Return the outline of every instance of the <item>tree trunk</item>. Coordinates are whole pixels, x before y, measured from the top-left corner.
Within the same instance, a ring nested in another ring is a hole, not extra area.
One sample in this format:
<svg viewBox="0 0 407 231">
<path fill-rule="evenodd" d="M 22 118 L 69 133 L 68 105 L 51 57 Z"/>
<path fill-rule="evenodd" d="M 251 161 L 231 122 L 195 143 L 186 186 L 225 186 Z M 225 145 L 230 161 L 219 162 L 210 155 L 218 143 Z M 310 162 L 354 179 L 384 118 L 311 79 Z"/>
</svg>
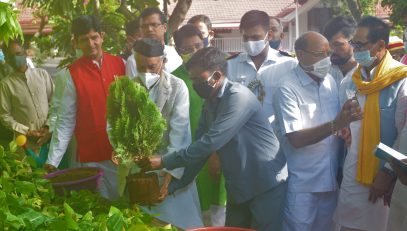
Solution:
<svg viewBox="0 0 407 231">
<path fill-rule="evenodd" d="M 356 22 L 359 22 L 361 20 L 362 16 L 362 10 L 361 10 L 359 2 L 356 0 L 346 0 L 346 2 L 351 13 Z"/>
<path fill-rule="evenodd" d="M 128 8 L 126 0 L 120 0 L 120 5 L 118 9 L 116 10 L 117 12 L 122 14 L 128 21 L 130 21 L 136 18 L 135 17 L 134 15 Z"/>
<path fill-rule="evenodd" d="M 184 20 L 187 13 L 192 3 L 192 0 L 178 0 L 176 5 L 169 19 L 167 27 L 167 32 L 169 36 L 169 38 L 171 38 L 173 34 L 173 32 L 177 30 L 179 26 Z"/>
<path fill-rule="evenodd" d="M 100 11 L 100 1 L 98 0 L 93 0 L 93 14 L 96 18 L 100 19 L 101 18 Z"/>
</svg>

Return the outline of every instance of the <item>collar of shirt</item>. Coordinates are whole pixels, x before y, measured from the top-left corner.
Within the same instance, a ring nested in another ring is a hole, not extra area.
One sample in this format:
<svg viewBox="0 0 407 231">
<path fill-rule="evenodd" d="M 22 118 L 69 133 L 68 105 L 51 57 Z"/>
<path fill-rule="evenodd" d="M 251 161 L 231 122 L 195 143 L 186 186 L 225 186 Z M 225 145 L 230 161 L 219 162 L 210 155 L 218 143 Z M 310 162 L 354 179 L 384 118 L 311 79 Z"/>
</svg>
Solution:
<svg viewBox="0 0 407 231">
<path fill-rule="evenodd" d="M 223 96 L 225 89 L 226 86 L 229 80 L 225 77 L 222 83 L 222 86 L 221 86 L 219 91 L 217 97 L 220 98 Z"/>
<path fill-rule="evenodd" d="M 370 80 L 367 74 L 366 70 L 363 66 L 363 68 L 361 68 L 361 73 L 363 80 L 369 81 L 373 80 L 375 73 L 376 70 L 378 66 L 375 66 L 370 72 Z"/>
<path fill-rule="evenodd" d="M 299 79 L 299 80 L 303 86 L 305 86 L 311 84 L 315 82 L 301 67 L 299 64 L 295 67 L 296 76 L 297 75 Z"/>
<path fill-rule="evenodd" d="M 271 49 L 269 47 L 268 51 L 267 56 L 263 63 L 264 64 L 275 63 L 278 56 L 277 57 L 278 52 L 277 50 Z M 239 61 L 242 62 L 253 63 L 253 62 L 250 56 L 246 53 L 243 54 L 245 55 L 239 56 Z"/>
</svg>

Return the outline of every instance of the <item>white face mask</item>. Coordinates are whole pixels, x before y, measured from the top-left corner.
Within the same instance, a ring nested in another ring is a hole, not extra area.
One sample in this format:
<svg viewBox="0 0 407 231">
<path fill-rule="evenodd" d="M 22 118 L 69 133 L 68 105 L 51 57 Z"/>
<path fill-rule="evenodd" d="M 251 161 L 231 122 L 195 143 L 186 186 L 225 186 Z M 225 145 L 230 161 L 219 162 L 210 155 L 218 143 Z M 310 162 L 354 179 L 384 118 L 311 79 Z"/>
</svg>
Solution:
<svg viewBox="0 0 407 231">
<path fill-rule="evenodd" d="M 160 74 L 156 73 L 144 72 L 142 72 L 138 74 L 138 76 L 140 79 L 140 80 L 147 89 L 149 89 L 159 80 L 160 76 Z M 160 68 L 160 70 L 162 66 L 162 62 Z"/>
<path fill-rule="evenodd" d="M 160 75 L 156 73 L 152 73 L 146 72 L 148 73 L 139 73 L 138 75 L 141 81 L 146 88 L 149 89 L 159 80 L 160 76 Z"/>
<path fill-rule="evenodd" d="M 268 41 L 265 41 L 268 35 L 268 33 L 266 33 L 265 39 L 256 41 L 251 41 L 243 42 L 243 46 L 245 50 L 249 55 L 253 57 L 259 55 L 264 49 L 268 43 Z"/>
<path fill-rule="evenodd" d="M 328 73 L 331 67 L 331 63 L 330 58 L 329 56 L 317 62 L 312 65 L 303 68 L 309 69 L 308 68 L 312 69 L 310 70 L 303 70 L 306 72 L 318 77 L 318 78 L 323 79 Z"/>
</svg>

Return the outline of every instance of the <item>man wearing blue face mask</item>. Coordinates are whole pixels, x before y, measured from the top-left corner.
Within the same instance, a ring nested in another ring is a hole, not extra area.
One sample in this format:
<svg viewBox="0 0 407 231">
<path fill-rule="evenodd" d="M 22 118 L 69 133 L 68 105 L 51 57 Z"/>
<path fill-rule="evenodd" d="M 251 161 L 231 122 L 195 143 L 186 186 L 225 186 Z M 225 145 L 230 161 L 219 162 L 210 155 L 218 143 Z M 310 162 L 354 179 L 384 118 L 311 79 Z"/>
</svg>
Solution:
<svg viewBox="0 0 407 231">
<path fill-rule="evenodd" d="M 338 92 L 335 81 L 328 72 L 331 65 L 329 54 L 329 43 L 321 34 L 314 32 L 307 32 L 295 41 L 295 50 L 299 63 L 293 70 L 287 70 L 284 83 L 280 84 L 275 93 L 274 103 L 276 115 L 276 120 L 282 138 L 281 145 L 287 158 L 288 174 L 288 192 L 284 212 L 284 231 L 328 231 L 333 230 L 334 226 L 332 219 L 333 213 L 336 206 L 337 194 L 337 168 L 339 145 L 339 139 L 335 135 L 337 131 L 348 126 L 350 122 L 361 118 L 360 111 L 355 102 L 349 101 L 340 109 L 339 105 Z"/>
<path fill-rule="evenodd" d="M 212 29 L 212 25 L 211 21 L 208 16 L 204 15 L 195 15 L 189 19 L 187 23 L 192 25 L 199 29 L 203 37 L 203 39 L 204 47 L 208 47 L 212 45 L 212 40 L 214 37 L 214 32 Z"/>
<path fill-rule="evenodd" d="M 374 156 L 373 152 L 379 141 L 389 146 L 393 146 L 399 131 L 403 128 L 399 126 L 405 118 L 401 116 L 407 109 L 407 87 L 406 83 L 407 67 L 392 58 L 390 53 L 386 48 L 389 42 L 390 29 L 388 25 L 379 18 L 368 16 L 359 21 L 354 38 L 349 42 L 353 47 L 355 60 L 360 64 L 353 74 L 342 81 L 339 91 L 339 95 L 342 102 L 351 97 L 356 97 L 363 110 L 363 119 L 350 124 L 350 129 L 352 136 L 352 140 L 348 150 L 343 169 L 343 178 L 336 211 L 334 217 L 336 222 L 340 225 L 342 231 L 356 230 L 371 231 L 387 231 L 387 220 L 389 212 L 389 204 L 395 180 L 395 175 L 389 166 Z"/>
<path fill-rule="evenodd" d="M 134 79 L 147 88 L 150 97 L 156 104 L 161 113 L 166 120 L 168 128 L 164 136 L 164 142 L 169 145 L 158 152 L 162 155 L 176 151 L 187 147 L 191 142 L 191 137 L 189 113 L 189 96 L 187 86 L 182 80 L 163 70 L 164 62 L 164 46 L 160 41 L 148 38 L 145 38 L 137 41 L 134 47 L 136 53 L 135 57 L 137 65 L 137 70 L 139 75 Z M 169 171 L 163 170 L 159 172 L 161 185 L 161 196 L 162 202 L 148 208 L 144 208 L 150 213 L 158 216 L 160 219 L 184 229 L 191 227 L 202 227 L 203 225 L 200 216 L 200 207 L 195 182 L 192 182 L 172 196 L 166 197 L 167 187 L 172 180 L 182 178 L 184 168 L 178 168 Z"/>
<path fill-rule="evenodd" d="M 3 51 L 0 47 L 0 80 L 2 79 L 12 72 L 12 68 L 7 64 L 5 60 L 5 56 Z"/>
<path fill-rule="evenodd" d="M 30 146 L 35 149 L 39 147 L 37 143 L 39 138 L 43 137 L 50 102 L 54 89 L 54 84 L 50 75 L 44 69 L 36 68 L 29 68 L 27 62 L 25 53 L 19 41 L 11 41 L 8 46 L 4 49 L 6 62 L 12 67 L 13 71 L 0 82 L 0 121 L 4 127 L 16 134 L 23 134 L 28 137 Z"/>
<path fill-rule="evenodd" d="M 270 31 L 271 39 L 269 40 L 269 44 L 271 48 L 277 50 L 281 50 L 282 46 L 282 41 L 284 37 L 284 33 L 283 30 L 284 28 L 282 24 L 281 23 L 280 19 L 279 19 L 275 17 L 270 17 Z"/>
</svg>

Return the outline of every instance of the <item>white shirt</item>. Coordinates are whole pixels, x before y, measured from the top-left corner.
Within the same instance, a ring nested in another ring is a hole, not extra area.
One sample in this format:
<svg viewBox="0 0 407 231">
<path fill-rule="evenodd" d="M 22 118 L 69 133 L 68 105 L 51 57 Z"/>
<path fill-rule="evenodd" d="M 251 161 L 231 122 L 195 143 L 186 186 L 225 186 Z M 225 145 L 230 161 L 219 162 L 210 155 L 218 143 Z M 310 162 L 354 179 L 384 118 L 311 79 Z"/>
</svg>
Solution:
<svg viewBox="0 0 407 231">
<path fill-rule="evenodd" d="M 262 105 L 271 124 L 274 120 L 274 111 L 272 106 L 273 92 L 275 87 L 282 81 L 283 81 L 287 72 L 295 67 L 298 63 L 296 59 L 282 55 L 276 49 L 269 48 L 267 56 L 260 68 L 257 71 L 254 63 L 251 58 L 247 53 L 241 53 L 236 57 L 228 61 L 228 79 L 232 81 L 238 82 L 246 86 L 248 86 L 252 81 L 259 80 L 263 87 L 265 95 Z M 259 97 L 259 88 L 256 88 L 253 92 Z"/>
<path fill-rule="evenodd" d="M 344 76 L 343 74 L 339 67 L 336 65 L 332 65 L 330 70 L 329 72 L 332 76 L 336 82 L 339 89 L 340 83 L 341 83 L 343 79 L 347 78 L 351 78 L 351 77 L 356 69 L 357 69 L 358 65 L 357 65 L 349 71 Z"/>
<path fill-rule="evenodd" d="M 334 136 L 330 136 L 315 144 L 296 149 L 288 141 L 286 134 L 321 125 L 334 119 L 339 111 L 339 104 L 338 91 L 335 81 L 329 73 L 319 84 L 315 81 L 304 72 L 302 68 L 298 66 L 286 74 L 284 84 L 282 84 L 276 89 L 275 100 L 276 119 L 281 130 L 283 137 L 281 146 L 287 158 L 287 162 L 289 175 L 288 188 L 289 192 L 325 192 L 337 190 L 337 176 L 338 151 L 339 147 L 338 138 Z"/>
<path fill-rule="evenodd" d="M 183 62 L 181 58 L 178 54 L 174 47 L 166 45 L 164 47 L 164 54 L 166 58 L 166 62 L 164 66 L 164 70 L 169 73 L 171 73 L 179 67 Z M 130 77 L 131 78 L 136 77 L 138 73 L 134 53 L 127 59 L 126 66 L 126 75 Z"/>
</svg>

